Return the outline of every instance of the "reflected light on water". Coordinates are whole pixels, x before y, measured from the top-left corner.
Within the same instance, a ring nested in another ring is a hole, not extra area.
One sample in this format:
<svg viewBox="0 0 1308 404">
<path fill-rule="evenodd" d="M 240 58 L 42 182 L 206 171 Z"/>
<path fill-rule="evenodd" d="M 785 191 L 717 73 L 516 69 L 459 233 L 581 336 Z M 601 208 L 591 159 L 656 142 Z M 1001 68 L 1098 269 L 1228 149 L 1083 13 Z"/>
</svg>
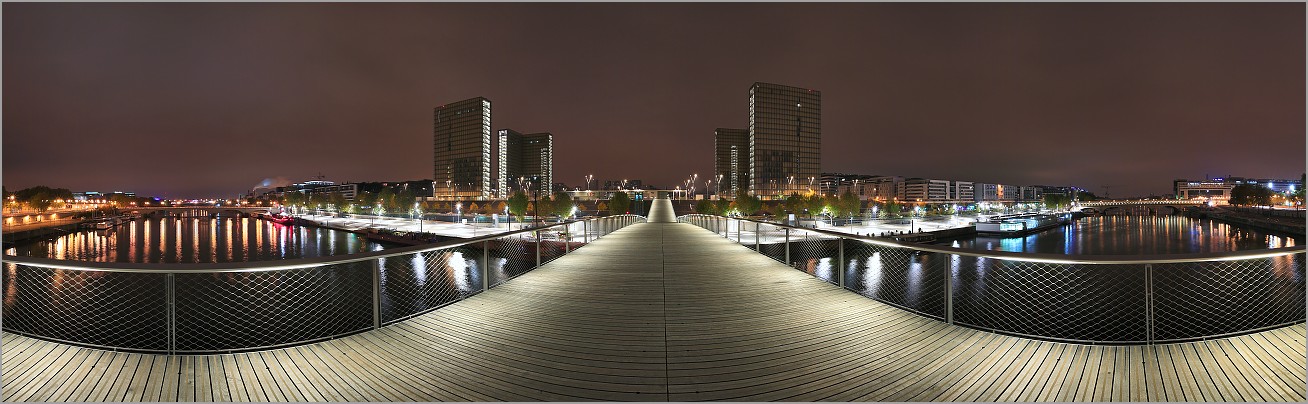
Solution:
<svg viewBox="0 0 1308 404">
<path fill-rule="evenodd" d="M 865 292 L 873 296 L 877 296 L 880 289 L 883 277 L 882 256 L 879 251 L 874 253 L 866 259 L 866 267 L 867 269 L 864 273 L 864 283 Z"/>
<path fill-rule="evenodd" d="M 57 259 L 99 262 L 197 263 L 236 262 L 283 259 L 329 255 L 347 254 L 382 245 L 365 240 L 359 235 L 326 229 L 295 229 L 257 219 L 219 218 L 147 218 L 128 222 L 113 230 L 83 230 L 50 239 L 27 242 L 10 248 L 7 254 Z"/>
</svg>

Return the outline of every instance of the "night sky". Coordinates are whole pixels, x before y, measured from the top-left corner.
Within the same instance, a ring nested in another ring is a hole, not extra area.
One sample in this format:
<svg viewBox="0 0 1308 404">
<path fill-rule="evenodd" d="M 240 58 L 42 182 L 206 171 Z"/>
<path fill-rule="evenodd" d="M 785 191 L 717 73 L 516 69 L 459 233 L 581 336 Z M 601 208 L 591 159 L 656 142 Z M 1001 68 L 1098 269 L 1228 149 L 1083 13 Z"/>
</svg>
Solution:
<svg viewBox="0 0 1308 404">
<path fill-rule="evenodd" d="M 1030 185 L 1076 185 L 1115 197 L 1170 193 L 1172 179 L 1227 175 L 1297 179 L 1305 167 L 1305 12 L 1303 3 L 1245 4 L 89 4 L 4 3 L 3 8 L 3 183 L 10 191 L 36 185 L 100 191 L 124 190 L 165 197 L 233 197 L 272 177 L 300 181 L 321 173 L 334 182 L 432 178 L 432 107 L 480 95 L 492 100 L 492 128 L 555 134 L 555 180 L 581 187 L 585 174 L 673 187 L 695 172 L 703 180 L 712 174 L 714 128 L 747 128 L 748 88 L 756 80 L 821 90 L 823 96 L 822 171 Z"/>
</svg>

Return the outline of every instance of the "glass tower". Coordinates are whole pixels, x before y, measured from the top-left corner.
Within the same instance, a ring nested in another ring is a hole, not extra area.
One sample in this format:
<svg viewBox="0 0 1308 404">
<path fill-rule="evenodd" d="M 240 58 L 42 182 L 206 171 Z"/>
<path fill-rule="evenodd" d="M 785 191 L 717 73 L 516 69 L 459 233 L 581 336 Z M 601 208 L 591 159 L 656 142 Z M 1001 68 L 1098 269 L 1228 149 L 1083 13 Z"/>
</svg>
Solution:
<svg viewBox="0 0 1308 404">
<path fill-rule="evenodd" d="M 820 177 L 821 111 L 821 91 L 767 83 L 755 82 L 750 89 L 749 122 L 749 190 L 755 195 L 765 199 L 778 199 L 794 193 L 802 194 L 809 190 L 811 179 Z"/>
<path fill-rule="evenodd" d="M 488 198 L 491 191 L 491 149 L 490 136 L 491 102 L 482 96 L 439 106 L 434 109 L 434 196 L 441 198 Z"/>
<path fill-rule="evenodd" d="M 547 132 L 524 135 L 510 129 L 499 130 L 498 187 L 500 197 L 505 198 L 509 197 L 513 190 L 522 189 L 527 185 L 518 181 L 531 181 L 531 190 L 548 190 L 552 180 L 552 134 Z M 543 189 L 536 186 L 540 184 L 544 184 Z"/>
<path fill-rule="evenodd" d="M 715 191 L 722 195 L 734 196 L 740 190 L 748 189 L 749 161 L 749 131 L 745 129 L 716 128 L 715 135 Z"/>
</svg>

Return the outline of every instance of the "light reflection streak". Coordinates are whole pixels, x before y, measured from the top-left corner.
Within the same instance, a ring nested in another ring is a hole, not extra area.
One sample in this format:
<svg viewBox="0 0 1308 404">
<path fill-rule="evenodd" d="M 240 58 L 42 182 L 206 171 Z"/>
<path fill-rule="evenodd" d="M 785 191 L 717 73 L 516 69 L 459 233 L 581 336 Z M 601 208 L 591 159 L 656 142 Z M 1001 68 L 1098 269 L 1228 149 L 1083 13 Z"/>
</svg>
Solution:
<svg viewBox="0 0 1308 404">
<path fill-rule="evenodd" d="M 866 259 L 866 270 L 864 273 L 864 293 L 870 296 L 879 297 L 879 292 L 882 286 L 883 274 L 882 259 L 881 252 L 877 251 Z"/>
</svg>

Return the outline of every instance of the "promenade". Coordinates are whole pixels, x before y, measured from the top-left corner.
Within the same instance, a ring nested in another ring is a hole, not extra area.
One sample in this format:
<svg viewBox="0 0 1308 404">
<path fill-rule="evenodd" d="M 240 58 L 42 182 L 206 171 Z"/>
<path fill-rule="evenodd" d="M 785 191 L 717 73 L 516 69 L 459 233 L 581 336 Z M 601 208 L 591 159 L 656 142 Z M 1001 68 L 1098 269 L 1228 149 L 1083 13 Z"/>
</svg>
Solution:
<svg viewBox="0 0 1308 404">
<path fill-rule="evenodd" d="M 1006 336 L 948 324 L 906 312 L 821 281 L 699 227 L 676 223 L 669 204 L 664 199 L 655 203 L 648 223 L 629 226 L 493 289 L 407 321 L 329 341 L 283 349 L 239 354 L 166 356 L 87 349 L 10 334 L 3 334 L 3 401 L 569 401 L 592 400 L 689 401 L 706 400 L 879 401 L 1305 401 L 1305 328 L 1303 324 L 1230 338 L 1166 345 L 1098 346 L 1048 342 Z"/>
</svg>

